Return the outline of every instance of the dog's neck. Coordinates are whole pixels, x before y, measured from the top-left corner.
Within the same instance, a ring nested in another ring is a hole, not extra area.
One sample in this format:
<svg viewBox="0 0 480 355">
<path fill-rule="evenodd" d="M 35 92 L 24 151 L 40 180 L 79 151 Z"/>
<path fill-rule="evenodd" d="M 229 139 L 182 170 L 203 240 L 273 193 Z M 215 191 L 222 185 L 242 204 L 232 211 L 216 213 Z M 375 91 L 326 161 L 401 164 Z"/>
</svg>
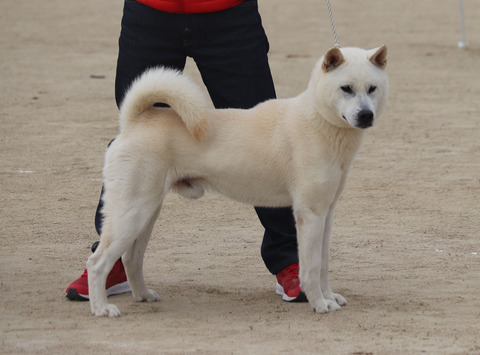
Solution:
<svg viewBox="0 0 480 355">
<path fill-rule="evenodd" d="M 312 125 L 313 126 L 320 131 L 335 135 L 339 132 L 350 137 L 354 140 L 362 139 L 365 133 L 365 129 L 360 129 L 350 126 L 346 121 L 344 122 L 326 117 L 327 115 L 333 116 L 337 115 L 332 110 L 323 108 L 316 104 L 316 103 L 311 90 L 307 90 L 295 98 L 296 104 L 299 112 L 302 112 L 304 117 L 310 120 Z"/>
<path fill-rule="evenodd" d="M 326 140 L 330 142 L 330 146 L 335 155 L 343 162 L 342 166 L 342 170 L 347 171 L 355 158 L 357 153 L 359 150 L 365 136 L 365 130 L 348 127 L 349 128 L 339 127 L 334 125 L 320 116 L 319 114 L 315 121 L 317 124 L 320 134 L 324 136 Z"/>
<path fill-rule="evenodd" d="M 340 126 L 334 124 L 323 116 L 318 110 L 312 102 L 313 99 L 310 92 L 306 91 L 295 99 L 298 106 L 298 112 L 303 112 L 303 116 L 305 120 L 305 124 L 309 126 L 311 130 L 315 130 L 325 141 L 330 142 L 330 147 L 332 150 L 332 154 L 336 155 L 339 157 L 350 157 L 346 163 L 345 169 L 348 169 L 350 164 L 354 159 L 363 141 L 365 134 L 365 130 L 352 127 L 347 124 Z"/>
</svg>

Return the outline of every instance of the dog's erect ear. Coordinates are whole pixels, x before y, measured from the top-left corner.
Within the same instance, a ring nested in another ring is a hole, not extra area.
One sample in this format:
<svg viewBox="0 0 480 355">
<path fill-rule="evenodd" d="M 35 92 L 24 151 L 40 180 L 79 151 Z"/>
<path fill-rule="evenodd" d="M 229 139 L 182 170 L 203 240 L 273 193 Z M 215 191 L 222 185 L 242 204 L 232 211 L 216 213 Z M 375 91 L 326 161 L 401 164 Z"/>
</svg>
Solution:
<svg viewBox="0 0 480 355">
<path fill-rule="evenodd" d="M 370 56 L 369 60 L 375 65 L 381 69 L 385 69 L 387 62 L 387 57 L 386 59 L 387 53 L 387 48 L 384 44 L 378 48 L 371 51 L 376 51 Z"/>
<path fill-rule="evenodd" d="M 345 62 L 345 59 L 343 55 L 338 47 L 333 47 L 325 54 L 324 59 L 322 65 L 322 69 L 325 73 L 329 72 L 333 70 Z"/>
</svg>

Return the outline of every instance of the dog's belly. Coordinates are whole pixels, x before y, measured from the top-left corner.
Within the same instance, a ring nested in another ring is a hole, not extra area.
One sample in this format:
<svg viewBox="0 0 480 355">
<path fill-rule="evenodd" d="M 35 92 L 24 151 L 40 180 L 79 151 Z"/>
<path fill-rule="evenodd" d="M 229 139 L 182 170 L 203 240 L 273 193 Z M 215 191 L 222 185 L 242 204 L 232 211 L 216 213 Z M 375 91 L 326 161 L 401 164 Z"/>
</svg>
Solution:
<svg viewBox="0 0 480 355">
<path fill-rule="evenodd" d="M 203 196 L 206 189 L 223 195 L 234 200 L 251 205 L 262 207 L 285 207 L 293 205 L 289 194 L 273 187 L 266 189 L 250 185 L 246 186 L 238 183 L 228 184 L 224 182 L 215 184 L 203 178 L 194 177 L 196 178 L 185 178 L 178 180 L 172 185 L 173 191 L 185 197 L 196 199 Z"/>
<path fill-rule="evenodd" d="M 246 184 L 237 182 L 232 184 L 230 183 L 220 182 L 212 186 L 214 190 L 225 196 L 237 201 L 248 204 L 261 207 L 284 207 L 292 205 L 292 200 L 290 194 L 280 189 L 276 188 L 276 186 L 266 186 L 259 184 Z"/>
</svg>

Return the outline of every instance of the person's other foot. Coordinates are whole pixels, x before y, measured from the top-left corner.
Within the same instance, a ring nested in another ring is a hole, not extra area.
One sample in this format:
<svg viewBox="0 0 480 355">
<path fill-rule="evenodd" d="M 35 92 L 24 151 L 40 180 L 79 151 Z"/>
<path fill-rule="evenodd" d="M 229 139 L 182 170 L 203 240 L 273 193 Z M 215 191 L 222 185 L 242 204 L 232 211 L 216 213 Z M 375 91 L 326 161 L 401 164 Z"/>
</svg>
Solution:
<svg viewBox="0 0 480 355">
<path fill-rule="evenodd" d="M 276 287 L 276 294 L 281 295 L 283 300 L 289 302 L 307 302 L 307 298 L 305 294 L 301 289 L 300 285 L 299 272 L 299 266 L 298 262 L 288 266 L 276 275 L 277 282 Z"/>
<path fill-rule="evenodd" d="M 119 258 L 114 265 L 106 280 L 106 286 L 107 296 L 131 292 L 130 286 L 129 286 L 123 264 Z M 76 301 L 85 301 L 89 300 L 88 277 L 87 268 L 80 277 L 70 284 L 66 290 L 66 296 L 69 300 Z"/>
</svg>

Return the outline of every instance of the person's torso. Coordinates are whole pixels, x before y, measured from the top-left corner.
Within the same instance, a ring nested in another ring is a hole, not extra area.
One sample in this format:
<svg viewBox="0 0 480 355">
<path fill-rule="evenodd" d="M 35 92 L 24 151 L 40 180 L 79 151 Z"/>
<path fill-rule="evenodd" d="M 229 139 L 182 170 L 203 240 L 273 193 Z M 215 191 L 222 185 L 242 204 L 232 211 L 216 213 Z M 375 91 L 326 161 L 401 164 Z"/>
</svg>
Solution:
<svg viewBox="0 0 480 355">
<path fill-rule="evenodd" d="M 137 1 L 155 9 L 162 11 L 171 13 L 184 14 L 202 13 L 222 11 L 233 7 L 243 2 L 245 0 L 137 0 Z"/>
</svg>

